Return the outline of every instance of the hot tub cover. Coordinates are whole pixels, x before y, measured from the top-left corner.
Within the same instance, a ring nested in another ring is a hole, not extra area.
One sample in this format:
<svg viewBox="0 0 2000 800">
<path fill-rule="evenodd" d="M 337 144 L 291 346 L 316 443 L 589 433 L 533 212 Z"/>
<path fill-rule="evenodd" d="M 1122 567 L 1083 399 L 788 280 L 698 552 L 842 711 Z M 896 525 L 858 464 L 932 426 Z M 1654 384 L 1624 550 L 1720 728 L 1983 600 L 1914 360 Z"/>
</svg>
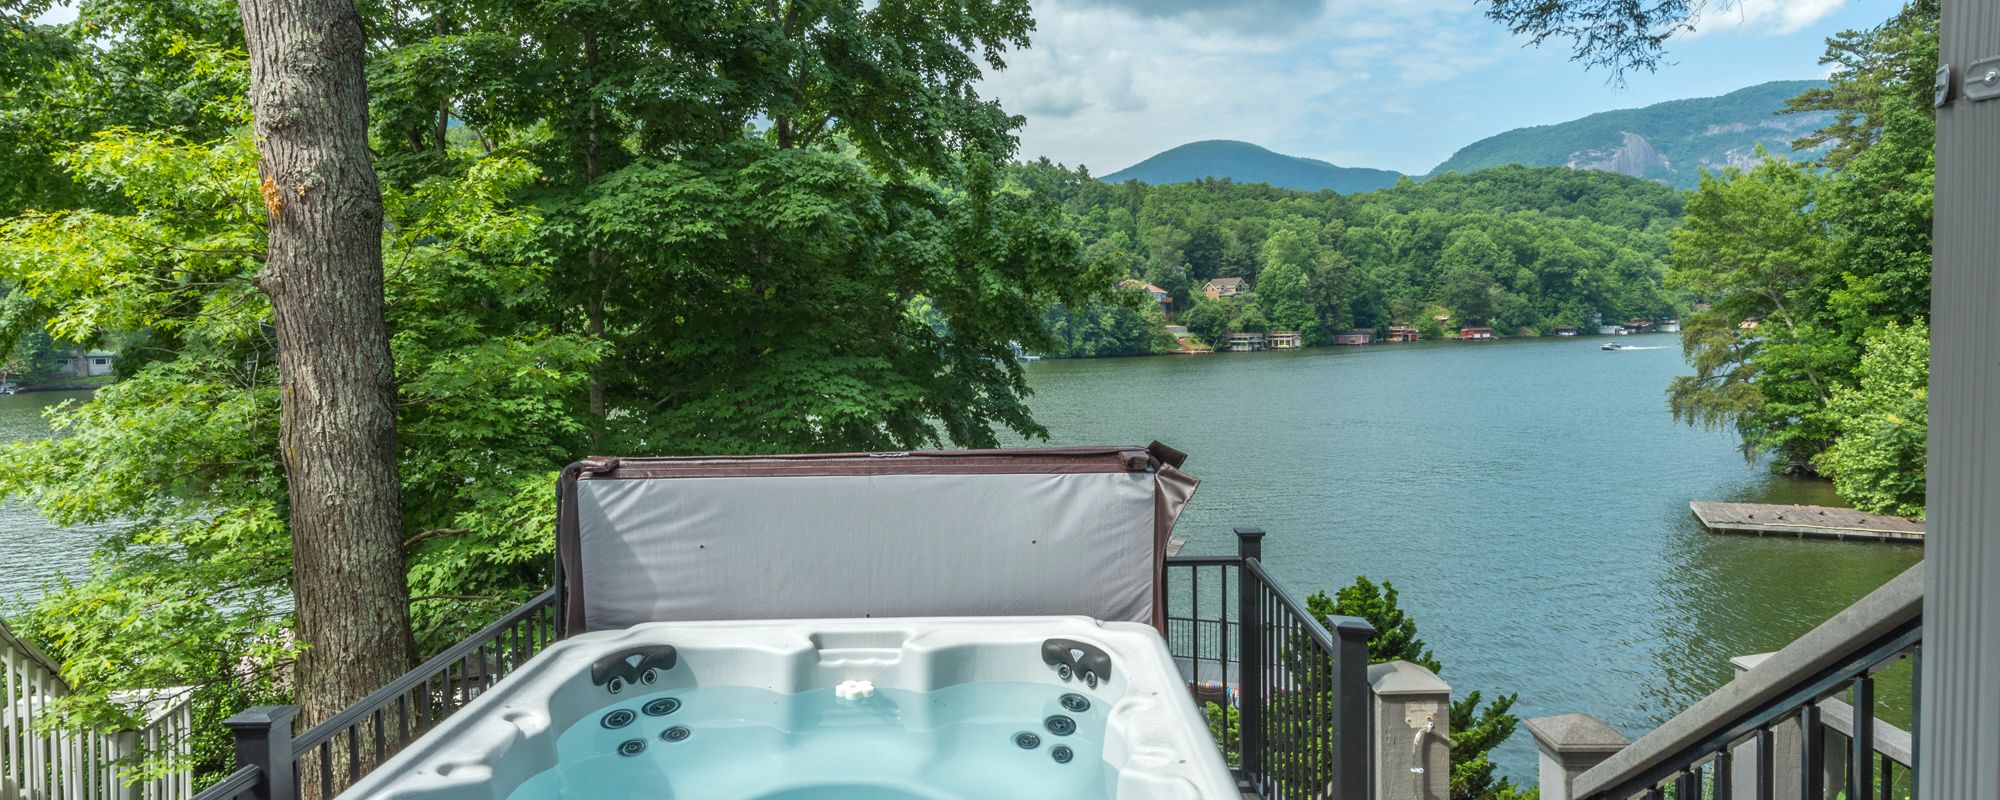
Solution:
<svg viewBox="0 0 2000 800">
<path fill-rule="evenodd" d="M 1103 620 L 1162 624 L 1161 580 L 1171 528 L 1199 481 L 1178 469 L 1185 455 L 1156 443 L 1148 447 L 1122 446 L 729 457 L 591 458 L 565 468 L 559 485 L 558 574 L 563 617 L 571 634 L 660 621 L 941 616 L 1085 615 Z"/>
</svg>

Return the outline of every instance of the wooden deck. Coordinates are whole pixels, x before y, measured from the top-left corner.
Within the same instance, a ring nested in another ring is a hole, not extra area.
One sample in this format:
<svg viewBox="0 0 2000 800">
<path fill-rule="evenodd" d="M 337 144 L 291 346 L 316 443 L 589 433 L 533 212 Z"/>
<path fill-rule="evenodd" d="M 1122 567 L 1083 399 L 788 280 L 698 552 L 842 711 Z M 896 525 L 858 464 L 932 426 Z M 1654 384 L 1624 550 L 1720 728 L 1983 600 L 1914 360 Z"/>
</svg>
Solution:
<svg viewBox="0 0 2000 800">
<path fill-rule="evenodd" d="M 1778 505 L 1697 501 L 1689 504 L 1693 513 L 1710 531 L 1750 534 L 1881 541 L 1922 542 L 1924 538 L 1924 522 L 1903 517 L 1869 514 L 1852 509 L 1797 505 Z"/>
</svg>

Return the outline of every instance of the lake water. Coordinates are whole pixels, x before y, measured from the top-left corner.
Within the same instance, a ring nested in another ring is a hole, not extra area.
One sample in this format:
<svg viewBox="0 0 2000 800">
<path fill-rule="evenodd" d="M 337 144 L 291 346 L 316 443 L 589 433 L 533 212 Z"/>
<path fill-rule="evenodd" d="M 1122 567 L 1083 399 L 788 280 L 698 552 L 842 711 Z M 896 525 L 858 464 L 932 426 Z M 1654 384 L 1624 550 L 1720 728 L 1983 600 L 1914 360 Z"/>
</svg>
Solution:
<svg viewBox="0 0 2000 800">
<path fill-rule="evenodd" d="M 1665 411 L 1663 388 L 1683 368 L 1676 340 L 1660 334 L 1631 340 L 1652 349 L 1602 353 L 1596 340 L 1528 340 L 1478 344 L 1445 342 L 1252 354 L 1040 362 L 1028 366 L 1033 408 L 1058 444 L 1164 442 L 1191 453 L 1186 468 L 1204 481 L 1179 527 L 1191 553 L 1229 552 L 1234 525 L 1263 526 L 1266 566 L 1301 594 L 1346 585 L 1357 574 L 1394 582 L 1456 691 L 1519 692 L 1522 718 L 1581 710 L 1637 735 L 1727 680 L 1730 656 L 1776 649 L 1916 562 L 1921 551 L 1908 546 L 1753 538 L 1707 534 L 1690 517 L 1690 499 L 1834 503 L 1825 483 L 1779 478 L 1740 459 L 1731 436 L 1676 426 Z M 19 504 L 0 504 L 0 600 L 20 601 L 58 574 L 82 574 L 98 531 L 59 530 Z M 74 395 L 27 394 L 0 398 L 0 440 L 47 436 L 41 409 Z M 1504 772 L 1533 781 L 1533 744 L 1522 730 L 1498 754 Z"/>
<path fill-rule="evenodd" d="M 1675 336 L 1654 335 L 1625 340 L 1648 349 L 1604 353 L 1600 339 L 1511 340 L 1489 343 L 1442 342 L 1245 354 L 1038 362 L 1027 366 L 1034 410 L 1056 444 L 1164 442 L 1191 454 L 1184 468 L 1204 480 L 1178 527 L 1190 553 L 1230 553 L 1235 525 L 1263 527 L 1265 566 L 1300 594 L 1343 586 L 1360 574 L 1394 583 L 1456 691 L 1519 692 L 1519 716 L 1588 712 L 1635 736 L 1727 681 L 1731 656 L 1775 650 L 1920 560 L 1921 550 L 1911 546 L 1769 539 L 1707 533 L 1691 518 L 1690 500 L 1836 504 L 1826 483 L 1783 478 L 1742 460 L 1732 435 L 1677 426 L 1665 408 L 1664 388 L 1684 367 Z M 1523 729 L 1498 753 L 1503 772 L 1533 781 L 1533 742 Z"/>
<path fill-rule="evenodd" d="M 90 529 L 64 530 L 51 525 L 31 508 L 16 502 L 0 500 L 0 607 L 30 599 L 59 574 L 78 575 L 87 572 L 90 549 L 100 531 Z M 63 393 L 26 393 L 0 397 L 0 442 L 44 438 L 50 433 L 42 413 L 44 409 L 70 399 L 81 400 L 89 398 L 89 392 Z"/>
</svg>

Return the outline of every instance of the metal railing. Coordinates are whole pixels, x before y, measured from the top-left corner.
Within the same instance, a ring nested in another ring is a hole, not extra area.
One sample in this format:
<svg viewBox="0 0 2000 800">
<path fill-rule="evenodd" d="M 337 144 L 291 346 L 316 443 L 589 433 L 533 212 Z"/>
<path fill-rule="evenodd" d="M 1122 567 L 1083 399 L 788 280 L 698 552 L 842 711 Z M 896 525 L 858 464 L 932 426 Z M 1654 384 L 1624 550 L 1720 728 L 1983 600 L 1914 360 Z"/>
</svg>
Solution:
<svg viewBox="0 0 2000 800">
<path fill-rule="evenodd" d="M 1220 746 L 1246 789 L 1263 798 L 1366 798 L 1368 789 L 1367 640 L 1374 632 L 1364 620 L 1333 616 L 1331 631 L 1260 565 L 1262 530 L 1237 529 L 1238 554 L 1218 557 L 1173 557 L 1166 560 L 1166 639 L 1198 699 L 1213 701 Z M 331 798 L 545 648 L 560 636 L 553 588 L 352 707 L 296 738 L 291 733 L 296 706 L 253 707 L 225 722 L 235 735 L 237 769 L 194 800 L 281 800 Z M 1237 718 L 1233 734 L 1226 722 L 1231 710 Z"/>
<path fill-rule="evenodd" d="M 189 754 L 192 716 L 185 688 L 115 693 L 112 700 L 130 705 L 141 718 L 138 729 L 121 731 L 79 730 L 59 724 L 51 705 L 72 692 L 51 660 L 0 623 L 0 798 L 27 800 L 182 800 L 192 795 L 191 775 L 184 771 L 136 779 L 132 773 L 146 758 L 183 759 Z"/>
<path fill-rule="evenodd" d="M 555 606 L 556 590 L 550 589 L 347 709 L 295 738 L 290 733 L 298 708 L 290 706 L 262 706 L 249 709 L 224 722 L 235 734 L 237 769 L 219 783 L 203 791 L 194 800 L 291 800 L 298 797 L 333 798 L 408 744 L 444 720 L 558 639 L 560 632 Z"/>
<path fill-rule="evenodd" d="M 1912 664 L 1913 717 L 1920 692 L 1923 577 L 1919 564 L 1576 779 L 1574 797 L 1584 800 L 1731 798 L 1762 800 L 1780 797 L 1826 798 L 1835 792 L 1850 800 L 1915 797 L 1917 742 L 1877 741 L 1899 730 L 1877 722 L 1877 674 L 1908 656 Z M 1849 699 L 1843 704 L 1835 697 L 1844 691 Z"/>
<path fill-rule="evenodd" d="M 1174 557 L 1167 560 L 1166 639 L 1195 696 L 1208 712 L 1220 747 L 1246 789 L 1263 798 L 1365 798 L 1369 794 L 1367 640 L 1375 633 L 1366 621 L 1350 617 L 1329 617 L 1330 630 L 1260 564 L 1262 529 L 1239 528 L 1237 555 Z M 1233 733 L 1228 723 L 1232 709 L 1236 718 Z"/>
</svg>

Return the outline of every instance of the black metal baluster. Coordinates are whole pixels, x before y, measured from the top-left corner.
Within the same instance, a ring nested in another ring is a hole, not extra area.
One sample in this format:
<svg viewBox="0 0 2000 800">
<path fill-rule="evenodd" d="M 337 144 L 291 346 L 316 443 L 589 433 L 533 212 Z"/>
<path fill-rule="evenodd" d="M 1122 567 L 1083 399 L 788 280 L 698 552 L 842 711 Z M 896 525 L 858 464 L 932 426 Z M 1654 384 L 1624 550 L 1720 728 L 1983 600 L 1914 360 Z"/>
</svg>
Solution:
<svg viewBox="0 0 2000 800">
<path fill-rule="evenodd" d="M 321 798 L 334 798 L 332 779 L 334 764 L 331 759 L 331 739 L 322 742 L 317 749 L 320 762 L 318 768 L 322 793 Z"/>
<path fill-rule="evenodd" d="M 1875 758 L 1874 735 L 1874 680 L 1865 673 L 1855 680 L 1851 688 L 1851 702 L 1853 706 L 1851 746 L 1848 762 L 1846 796 L 1850 800 L 1864 800 L 1874 783 L 1872 772 Z"/>
<path fill-rule="evenodd" d="M 1824 762 L 1825 754 L 1824 731 L 1820 718 L 1820 712 L 1816 704 L 1809 702 L 1801 708 L 1799 716 L 1801 728 L 1801 766 L 1800 783 L 1802 800 L 1824 800 Z"/>
<path fill-rule="evenodd" d="M 1886 753 L 1879 756 L 1879 800 L 1893 800 L 1894 778 L 1894 762 Z"/>
<path fill-rule="evenodd" d="M 1756 744 L 1756 775 L 1753 790 L 1754 800 L 1774 800 L 1775 792 L 1775 758 L 1774 733 L 1767 727 L 1757 729 L 1755 738 Z"/>
<path fill-rule="evenodd" d="M 1712 800 L 1733 800 L 1734 779 L 1733 754 L 1726 746 L 1712 763 Z"/>
<path fill-rule="evenodd" d="M 1699 773 L 1693 770 L 1684 770 L 1675 778 L 1674 785 L 1676 800 L 1700 800 L 1701 796 L 1700 787 Z"/>
<path fill-rule="evenodd" d="M 344 733 L 348 743 L 347 750 L 347 768 L 348 774 L 347 781 L 342 787 L 343 789 L 359 780 L 361 774 L 360 743 L 360 732 L 358 726 L 348 728 Z"/>
<path fill-rule="evenodd" d="M 1923 702 L 1921 679 L 1923 670 L 1922 659 L 1923 648 L 1920 643 L 1911 647 L 1910 654 L 1912 669 L 1911 686 L 1912 710 L 1910 734 L 1911 738 L 1911 762 L 1909 768 L 1909 780 L 1910 796 L 1917 799 L 1918 795 L 1921 759 L 1921 713 Z"/>
</svg>

